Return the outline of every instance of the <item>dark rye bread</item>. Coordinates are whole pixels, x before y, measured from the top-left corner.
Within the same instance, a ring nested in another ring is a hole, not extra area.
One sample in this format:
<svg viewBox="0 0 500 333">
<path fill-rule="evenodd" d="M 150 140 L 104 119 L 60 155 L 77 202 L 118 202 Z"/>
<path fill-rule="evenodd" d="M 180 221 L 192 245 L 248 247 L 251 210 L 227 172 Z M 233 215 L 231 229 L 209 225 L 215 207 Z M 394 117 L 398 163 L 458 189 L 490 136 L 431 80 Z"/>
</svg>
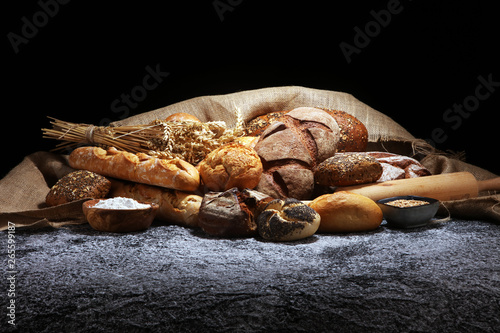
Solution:
<svg viewBox="0 0 500 333">
<path fill-rule="evenodd" d="M 339 152 L 359 152 L 366 151 L 368 140 L 368 131 L 362 122 L 354 116 L 344 111 L 322 108 L 317 108 L 326 112 L 335 119 L 339 127 L 340 132 L 337 150 Z M 272 112 L 256 117 L 248 122 L 245 128 L 248 136 L 260 136 L 274 121 L 280 121 L 289 110 L 282 111 Z"/>
<path fill-rule="evenodd" d="M 313 192 L 314 186 L 313 168 L 327 158 L 335 154 L 339 137 L 339 129 L 335 120 L 327 113 L 321 110 L 313 108 L 298 108 L 289 112 L 278 121 L 271 124 L 262 134 L 254 149 L 261 159 L 264 170 L 256 190 L 273 197 L 283 199 L 289 197 L 300 199 L 309 199 Z"/>
</svg>

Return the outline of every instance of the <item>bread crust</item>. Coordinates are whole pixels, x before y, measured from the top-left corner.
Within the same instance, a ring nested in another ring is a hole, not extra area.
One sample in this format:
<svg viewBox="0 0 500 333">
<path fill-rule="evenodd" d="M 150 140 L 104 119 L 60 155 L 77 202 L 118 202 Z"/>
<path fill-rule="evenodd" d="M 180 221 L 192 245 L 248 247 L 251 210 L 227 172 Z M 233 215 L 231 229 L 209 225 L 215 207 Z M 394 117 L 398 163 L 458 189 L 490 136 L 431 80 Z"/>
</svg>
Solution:
<svg viewBox="0 0 500 333">
<path fill-rule="evenodd" d="M 246 188 L 251 189 L 255 188 L 259 182 L 263 169 L 261 161 L 254 149 L 235 143 L 220 147 L 208 154 L 199 164 L 200 175 L 206 187 L 212 191 L 226 191 L 234 187 L 238 188 L 240 191 Z"/>
<path fill-rule="evenodd" d="M 160 159 L 141 153 L 135 154 L 118 150 L 112 147 L 106 150 L 98 147 L 81 147 L 74 150 L 69 157 L 69 162 L 70 166 L 76 169 L 83 169 L 95 172 L 102 175 L 130 181 L 185 191 L 194 191 L 199 187 L 200 181 L 200 177 L 196 168 L 186 161 L 179 159 Z"/>
<path fill-rule="evenodd" d="M 368 132 L 364 124 L 354 116 L 344 111 L 318 107 L 320 109 L 326 112 L 336 120 L 340 130 L 340 136 L 337 148 L 337 152 L 359 152 L 366 151 L 368 140 Z M 271 124 L 282 119 L 290 110 L 286 110 L 282 111 L 272 112 L 256 117 L 248 122 L 246 129 L 247 135 L 252 136 L 260 136 L 267 128 Z"/>
<path fill-rule="evenodd" d="M 321 222 L 317 232 L 352 232 L 373 230 L 379 227 L 383 219 L 383 214 L 379 206 L 373 200 L 361 195 L 343 191 L 330 194 L 325 194 L 313 200 L 309 205 L 312 208 L 321 216 Z"/>
</svg>

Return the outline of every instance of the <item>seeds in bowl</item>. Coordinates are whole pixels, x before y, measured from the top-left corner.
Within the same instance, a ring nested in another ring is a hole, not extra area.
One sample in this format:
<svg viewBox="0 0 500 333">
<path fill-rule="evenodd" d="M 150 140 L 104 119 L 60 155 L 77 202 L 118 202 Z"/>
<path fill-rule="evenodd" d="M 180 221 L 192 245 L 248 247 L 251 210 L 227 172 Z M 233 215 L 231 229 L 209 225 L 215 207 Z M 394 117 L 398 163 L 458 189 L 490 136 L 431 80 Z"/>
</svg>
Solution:
<svg viewBox="0 0 500 333">
<path fill-rule="evenodd" d="M 428 203 L 430 202 L 421 200 L 405 199 L 399 199 L 384 203 L 391 206 L 403 208 L 420 206 L 430 204 Z"/>
</svg>

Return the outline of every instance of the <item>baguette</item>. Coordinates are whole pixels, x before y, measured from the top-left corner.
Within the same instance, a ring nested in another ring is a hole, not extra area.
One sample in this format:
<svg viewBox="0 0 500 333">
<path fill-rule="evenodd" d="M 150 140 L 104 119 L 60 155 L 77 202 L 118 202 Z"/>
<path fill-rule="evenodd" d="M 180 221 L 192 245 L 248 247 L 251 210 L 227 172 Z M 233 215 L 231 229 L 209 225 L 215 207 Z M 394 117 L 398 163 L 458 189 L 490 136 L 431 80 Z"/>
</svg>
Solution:
<svg viewBox="0 0 500 333">
<path fill-rule="evenodd" d="M 199 188 L 200 181 L 200 177 L 196 168 L 189 163 L 180 159 L 160 159 L 141 153 L 135 154 L 118 150 L 113 147 L 107 150 L 97 147 L 81 147 L 74 150 L 69 157 L 69 162 L 70 166 L 76 169 L 82 169 L 92 171 L 101 175 L 130 181 L 185 191 L 194 191 Z"/>
<path fill-rule="evenodd" d="M 168 189 L 142 184 L 126 182 L 113 179 L 111 181 L 111 188 L 109 194 L 110 197 L 125 197 L 144 202 L 150 202 L 158 204 L 159 208 L 156 215 L 156 219 L 170 223 L 187 227 L 198 227 L 198 216 L 199 210 L 202 200 L 201 196 L 176 190 Z"/>
</svg>

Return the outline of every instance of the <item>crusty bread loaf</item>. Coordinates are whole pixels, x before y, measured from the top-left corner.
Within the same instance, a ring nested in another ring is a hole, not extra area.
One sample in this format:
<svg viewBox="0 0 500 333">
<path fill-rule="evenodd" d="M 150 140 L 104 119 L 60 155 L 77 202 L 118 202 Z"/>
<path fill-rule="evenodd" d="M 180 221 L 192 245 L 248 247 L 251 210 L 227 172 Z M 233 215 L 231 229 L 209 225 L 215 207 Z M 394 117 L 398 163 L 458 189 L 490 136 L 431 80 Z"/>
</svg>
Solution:
<svg viewBox="0 0 500 333">
<path fill-rule="evenodd" d="M 380 226 L 383 219 L 383 214 L 379 206 L 372 200 L 364 196 L 358 194 L 341 191 L 331 194 L 325 194 L 313 200 L 309 205 L 312 208 L 321 215 L 321 221 L 317 232 L 347 232 L 366 231 L 373 230 Z"/>
<path fill-rule="evenodd" d="M 195 167 L 189 163 L 180 159 L 160 159 L 142 153 L 134 154 L 111 148 L 107 150 L 97 147 L 81 147 L 74 150 L 69 157 L 69 162 L 70 166 L 76 169 L 83 169 L 95 172 L 102 175 L 130 181 L 185 191 L 194 191 L 199 187 L 200 181 L 199 173 Z"/>
<path fill-rule="evenodd" d="M 383 170 L 382 165 L 373 157 L 364 153 L 350 152 L 345 153 L 338 153 L 319 164 L 314 171 L 315 180 L 317 184 L 327 186 L 345 186 L 362 184 L 376 182 L 382 174 Z"/>
<path fill-rule="evenodd" d="M 111 182 L 101 175 L 85 170 L 77 170 L 66 175 L 59 179 L 53 187 L 51 188 L 46 197 L 46 204 L 49 206 L 54 206 L 70 202 L 81 199 L 88 198 L 98 199 L 103 198 L 108 194 L 111 186 Z"/>
<path fill-rule="evenodd" d="M 246 188 L 252 189 L 256 187 L 259 182 L 263 169 L 261 161 L 254 149 L 239 144 L 233 143 L 221 147 L 209 153 L 199 164 L 199 171 L 204 184 L 210 191 L 226 191 L 236 186 L 240 191 Z"/>
<path fill-rule="evenodd" d="M 381 182 L 392 180 L 409 178 L 413 178 L 431 175 L 431 172 L 415 159 L 407 156 L 384 152 L 374 152 L 367 152 L 366 154 L 375 158 L 383 166 L 383 172 L 378 181 Z"/>
<path fill-rule="evenodd" d="M 157 219 L 173 224 L 189 227 L 198 227 L 198 214 L 202 199 L 201 196 L 180 191 L 142 184 L 120 181 L 112 178 L 112 185 L 109 194 L 110 197 L 125 197 L 134 199 L 138 201 L 155 203 L 160 206 L 156 214 Z"/>
<path fill-rule="evenodd" d="M 298 108 L 289 112 L 278 121 L 271 124 L 260 137 L 255 149 L 262 161 L 264 170 L 259 183 L 256 189 L 275 198 L 285 198 L 290 197 L 298 199 L 309 199 L 314 189 L 314 179 L 313 168 L 327 158 L 335 154 L 339 136 L 339 129 L 335 120 L 327 113 L 321 110 L 313 108 Z"/>
<path fill-rule="evenodd" d="M 207 234 L 222 237 L 243 237 L 252 236 L 257 234 L 257 228 L 256 219 L 259 213 L 270 200 L 264 195 L 247 189 L 240 191 L 236 188 L 232 188 L 224 192 L 210 192 L 204 195 L 200 209 L 199 218 L 199 225 Z"/>
<path fill-rule="evenodd" d="M 186 121 L 200 122 L 200 120 L 195 116 L 187 113 L 179 112 L 180 113 L 175 113 L 169 116 L 164 120 L 167 121 L 175 121 L 179 122 Z"/>
<path fill-rule="evenodd" d="M 323 108 L 319 108 L 330 114 L 336 121 L 339 127 L 340 133 L 339 142 L 337 148 L 337 152 L 358 152 L 365 151 L 368 143 L 368 132 L 364 124 L 354 116 L 348 113 L 343 111 Z M 276 121 L 280 121 L 289 110 L 272 112 L 257 117 L 248 122 L 246 129 L 247 135 L 252 136 L 259 136 L 265 131 L 270 124 Z"/>
</svg>

